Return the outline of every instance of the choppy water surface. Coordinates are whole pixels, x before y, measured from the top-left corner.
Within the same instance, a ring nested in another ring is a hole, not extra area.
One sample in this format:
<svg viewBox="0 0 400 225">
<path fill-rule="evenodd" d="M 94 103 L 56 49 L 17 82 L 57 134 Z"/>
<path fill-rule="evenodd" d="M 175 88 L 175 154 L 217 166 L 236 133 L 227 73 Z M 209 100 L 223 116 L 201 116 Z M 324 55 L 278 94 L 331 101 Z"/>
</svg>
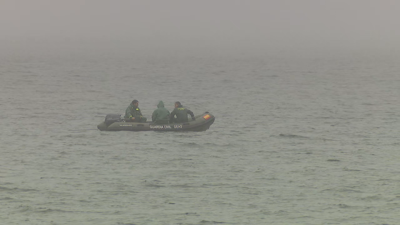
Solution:
<svg viewBox="0 0 400 225">
<path fill-rule="evenodd" d="M 399 142 L 400 91 L 399 58 L 394 56 L 352 55 L 302 57 L 273 55 L 184 53 L 167 54 L 130 52 L 120 55 L 114 52 L 90 53 L 71 50 L 66 52 L 40 54 L 8 51 L 1 53 L 0 68 L 0 128 L 1 132 L 0 151 L 0 220 L 2 224 L 113 224 L 117 225 L 140 224 L 399 224 L 400 191 Z M 138 99 L 143 113 L 149 118 L 159 100 L 163 100 L 170 111 L 174 102 L 179 100 L 197 114 L 208 111 L 216 115 L 216 121 L 207 132 L 168 133 L 158 132 L 100 132 L 96 127 L 108 113 L 122 113 L 134 98 Z"/>
</svg>

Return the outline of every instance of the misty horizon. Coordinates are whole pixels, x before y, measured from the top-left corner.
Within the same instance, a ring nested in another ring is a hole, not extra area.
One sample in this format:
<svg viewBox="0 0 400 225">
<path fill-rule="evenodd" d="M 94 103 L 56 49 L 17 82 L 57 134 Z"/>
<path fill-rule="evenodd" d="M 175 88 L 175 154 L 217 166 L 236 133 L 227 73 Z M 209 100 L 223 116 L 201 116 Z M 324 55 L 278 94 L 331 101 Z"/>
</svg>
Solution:
<svg viewBox="0 0 400 225">
<path fill-rule="evenodd" d="M 95 46 L 108 45 L 118 47 L 129 46 L 133 48 L 184 48 L 195 49 L 208 48 L 262 50 L 293 49 L 324 49 L 328 50 L 347 49 L 366 49 L 388 51 L 398 51 L 400 46 L 400 30 L 396 28 L 400 17 L 397 12 L 400 2 L 392 0 L 382 1 L 362 0 L 346 1 L 317 1 L 313 0 L 297 1 L 251 1 L 247 2 L 237 1 L 212 1 L 190 2 L 178 0 L 166 2 L 162 1 L 117 1 L 79 1 L 57 2 L 46 0 L 31 2 L 4 1 L 1 5 L 0 22 L 2 30 L 0 40 L 1 46 L 24 46 L 49 44 L 62 45 Z"/>
</svg>

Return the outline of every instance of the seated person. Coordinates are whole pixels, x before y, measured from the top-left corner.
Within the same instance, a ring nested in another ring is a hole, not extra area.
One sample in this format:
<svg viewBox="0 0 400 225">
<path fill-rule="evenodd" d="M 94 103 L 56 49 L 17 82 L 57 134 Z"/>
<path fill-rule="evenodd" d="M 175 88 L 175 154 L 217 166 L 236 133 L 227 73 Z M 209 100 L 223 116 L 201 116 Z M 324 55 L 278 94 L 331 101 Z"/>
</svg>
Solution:
<svg viewBox="0 0 400 225">
<path fill-rule="evenodd" d="M 133 100 L 129 106 L 128 106 L 126 110 L 125 115 L 124 117 L 126 122 L 146 122 L 147 118 L 142 116 L 142 114 L 138 106 L 139 104 L 138 100 Z"/>
<path fill-rule="evenodd" d="M 155 109 L 152 115 L 152 119 L 153 123 L 158 124 L 168 124 L 169 120 L 170 113 L 164 106 L 164 105 L 163 101 L 159 101 L 158 105 L 156 111 Z"/>
<path fill-rule="evenodd" d="M 191 110 L 187 109 L 184 107 L 182 105 L 178 100 L 176 103 L 175 101 L 175 107 L 173 111 L 171 112 L 170 117 L 170 123 L 179 123 L 188 122 L 188 114 L 190 114 L 193 121 L 194 120 L 195 120 L 193 112 Z M 176 119 L 175 117 L 176 115 Z"/>
</svg>

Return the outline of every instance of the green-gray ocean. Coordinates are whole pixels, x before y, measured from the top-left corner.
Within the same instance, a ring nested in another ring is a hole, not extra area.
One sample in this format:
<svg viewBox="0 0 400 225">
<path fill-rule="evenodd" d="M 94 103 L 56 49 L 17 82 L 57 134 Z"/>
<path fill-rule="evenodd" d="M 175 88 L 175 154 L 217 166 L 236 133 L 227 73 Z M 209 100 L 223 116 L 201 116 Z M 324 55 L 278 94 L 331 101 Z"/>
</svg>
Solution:
<svg viewBox="0 0 400 225">
<path fill-rule="evenodd" d="M 354 53 L 320 54 L 292 54 L 288 51 L 274 53 L 261 50 L 257 53 L 235 51 L 225 52 L 214 49 L 190 50 L 125 48 L 121 51 L 110 48 L 94 49 L 74 48 L 46 50 L 35 48 L 27 50 L 10 48 L 0 52 L 0 223 L 9 225 L 32 224 L 128 225 L 137 224 L 398 224 L 400 220 L 398 210 L 400 206 L 400 75 L 399 56 L 395 54 Z M 166 133 L 162 132 L 101 132 L 96 127 L 108 113 L 123 113 L 133 99 L 138 99 L 143 115 L 150 118 L 159 100 L 163 100 L 167 109 L 172 110 L 174 101 L 179 101 L 197 115 L 209 110 L 216 118 L 215 123 L 205 132 Z"/>
</svg>

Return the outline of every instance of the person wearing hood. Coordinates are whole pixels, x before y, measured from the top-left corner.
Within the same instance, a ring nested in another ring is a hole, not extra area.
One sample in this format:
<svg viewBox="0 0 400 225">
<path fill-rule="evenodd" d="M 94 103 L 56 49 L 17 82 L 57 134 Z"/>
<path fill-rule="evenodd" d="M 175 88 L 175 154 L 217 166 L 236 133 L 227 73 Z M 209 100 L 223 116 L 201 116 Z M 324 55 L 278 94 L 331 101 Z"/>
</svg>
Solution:
<svg viewBox="0 0 400 225">
<path fill-rule="evenodd" d="M 147 118 L 142 116 L 142 114 L 138 106 L 139 104 L 138 100 L 133 100 L 129 106 L 128 106 L 126 110 L 125 115 L 124 117 L 126 122 L 146 122 Z"/>
<path fill-rule="evenodd" d="M 170 122 L 173 123 L 181 123 L 188 122 L 188 114 L 189 114 L 194 122 L 195 118 L 194 115 L 192 111 L 182 106 L 182 104 L 178 101 L 176 102 L 175 103 L 175 107 L 173 111 L 171 112 L 170 117 Z M 176 119 L 175 117 L 176 115 Z"/>
<path fill-rule="evenodd" d="M 163 101 L 159 101 L 158 105 L 156 111 L 155 109 L 152 115 L 152 119 L 153 123 L 158 124 L 168 124 L 170 112 L 164 107 L 164 105 Z"/>
</svg>

